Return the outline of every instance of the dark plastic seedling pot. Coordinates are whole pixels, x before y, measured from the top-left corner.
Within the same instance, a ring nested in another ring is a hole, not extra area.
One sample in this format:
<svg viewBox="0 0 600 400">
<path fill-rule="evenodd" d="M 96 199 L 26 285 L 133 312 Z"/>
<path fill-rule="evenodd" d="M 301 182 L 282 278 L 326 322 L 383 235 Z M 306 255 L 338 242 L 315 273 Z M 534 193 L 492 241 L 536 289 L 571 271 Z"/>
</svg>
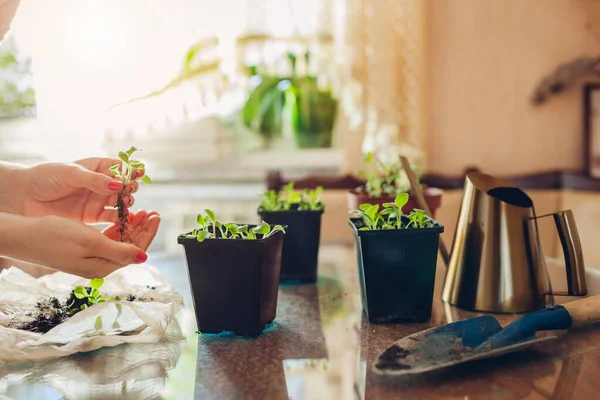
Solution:
<svg viewBox="0 0 600 400">
<path fill-rule="evenodd" d="M 283 240 L 284 233 L 278 232 L 264 239 L 255 240 L 233 239 L 207 239 L 202 242 L 190 238 L 178 237 L 178 243 L 183 245 L 187 260 L 188 273 L 198 328 L 201 333 L 217 334 L 223 332 L 233 332 L 238 335 L 245 336 L 259 335 L 264 329 L 266 325 L 275 319 L 277 302 Z"/>
<path fill-rule="evenodd" d="M 415 228 L 392 230 L 358 230 L 365 225 L 361 218 L 352 218 L 349 222 L 355 234 L 363 308 L 370 322 L 375 323 L 408 322 L 427 322 L 431 317 L 439 238 L 445 227 L 434 220 L 436 226 L 429 228 Z"/>
<path fill-rule="evenodd" d="M 317 279 L 318 253 L 320 240 L 321 222 L 323 210 L 315 211 L 299 211 L 295 210 L 285 211 L 263 211 L 259 209 L 258 213 L 262 220 L 272 225 L 283 225 L 288 226 L 283 241 L 283 250 L 280 281 L 297 280 L 307 283 L 314 283 Z"/>
</svg>

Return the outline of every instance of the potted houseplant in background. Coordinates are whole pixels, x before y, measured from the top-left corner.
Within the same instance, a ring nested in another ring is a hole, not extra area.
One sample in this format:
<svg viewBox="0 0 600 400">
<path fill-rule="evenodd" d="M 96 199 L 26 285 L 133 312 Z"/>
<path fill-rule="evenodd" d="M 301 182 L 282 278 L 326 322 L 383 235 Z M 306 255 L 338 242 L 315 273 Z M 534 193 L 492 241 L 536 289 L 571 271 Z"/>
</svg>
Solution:
<svg viewBox="0 0 600 400">
<path fill-rule="evenodd" d="M 198 214 L 197 221 L 200 227 L 178 237 L 178 243 L 184 246 L 187 261 L 188 273 L 198 328 L 201 333 L 218 333 L 230 331 L 243 336 L 260 334 L 267 324 L 275 320 L 283 239 L 285 228 L 281 226 L 273 226 L 263 222 L 257 225 L 243 225 L 219 222 L 212 210 L 205 210 L 205 214 Z"/>
<path fill-rule="evenodd" d="M 409 193 L 411 189 L 410 183 L 401 163 L 394 163 L 386 164 L 376 157 L 370 152 L 365 156 L 365 161 L 370 169 L 370 172 L 360 171 L 359 175 L 366 179 L 364 185 L 348 192 L 348 208 L 351 210 L 357 210 L 361 204 L 376 204 L 381 206 L 386 203 L 393 203 L 395 198 L 400 194 Z M 428 206 L 432 213 L 431 217 L 435 218 L 436 211 L 441 205 L 443 191 L 441 189 L 424 187 L 423 190 L 423 195 Z M 409 197 L 408 201 L 402 211 L 409 212 L 414 209 L 418 208 L 417 202 Z"/>
<path fill-rule="evenodd" d="M 290 182 L 278 193 L 271 190 L 264 193 L 258 211 L 261 219 L 270 224 L 288 226 L 284 240 L 280 280 L 298 280 L 302 282 L 315 282 L 317 278 L 318 255 L 320 239 L 321 221 L 324 210 L 324 205 L 321 200 L 323 188 L 318 186 L 315 190 L 307 189 L 302 192 L 294 190 L 294 182 Z"/>
<path fill-rule="evenodd" d="M 431 316 L 439 238 L 444 229 L 443 225 L 427 216 L 423 210 L 416 209 L 406 216 L 401 211 L 410 198 L 407 193 L 396 195 L 394 202 L 382 204 L 361 204 L 358 209 L 350 211 L 358 217 L 348 220 L 355 234 L 363 308 L 370 322 L 377 323 L 408 321 L 416 322 L 429 320 Z"/>
<path fill-rule="evenodd" d="M 251 84 L 248 98 L 241 112 L 243 125 L 249 129 L 260 134 L 263 141 L 263 147 L 269 147 L 274 139 L 282 135 L 285 130 L 292 133 L 295 145 L 299 148 L 331 148 L 334 125 L 337 115 L 338 101 L 334 96 L 330 87 L 322 83 L 321 74 L 314 74 L 307 72 L 314 70 L 312 54 L 308 51 L 299 59 L 294 52 L 287 52 L 288 68 L 291 74 L 275 75 L 261 72 L 256 66 L 249 66 L 247 70 Z M 300 63 L 303 67 L 299 70 Z"/>
</svg>

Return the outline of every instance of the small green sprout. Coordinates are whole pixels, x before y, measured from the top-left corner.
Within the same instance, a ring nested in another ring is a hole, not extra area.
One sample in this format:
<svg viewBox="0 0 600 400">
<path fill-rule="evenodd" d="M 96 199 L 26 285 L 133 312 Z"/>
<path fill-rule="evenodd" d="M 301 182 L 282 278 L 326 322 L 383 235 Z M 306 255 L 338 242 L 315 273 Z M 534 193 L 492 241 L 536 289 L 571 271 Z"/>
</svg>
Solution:
<svg viewBox="0 0 600 400">
<path fill-rule="evenodd" d="M 238 239 L 253 240 L 262 239 L 270 236 L 277 232 L 281 231 L 285 234 L 284 228 L 280 225 L 276 225 L 272 227 L 267 223 L 263 221 L 256 226 L 252 227 L 248 225 L 229 223 L 222 223 L 218 221 L 214 213 L 210 210 L 206 209 L 204 214 L 201 213 L 197 215 L 197 222 L 200 227 L 189 233 L 180 236 L 190 238 L 194 238 L 201 242 L 207 239 Z"/>
<path fill-rule="evenodd" d="M 294 181 L 282 186 L 282 190 L 278 193 L 272 190 L 267 191 L 263 193 L 259 208 L 264 211 L 286 211 L 290 210 L 307 211 L 318 211 L 323 209 L 324 205 L 321 199 L 324 188 L 320 186 L 314 189 L 306 189 L 301 192 L 294 189 Z"/>
<path fill-rule="evenodd" d="M 380 207 L 377 203 L 374 205 L 366 203 L 359 206 L 359 210 L 351 210 L 350 213 L 358 216 L 363 220 L 364 226 L 359 230 L 389 230 L 394 229 L 425 228 L 432 227 L 433 223 L 430 217 L 427 216 L 425 211 L 418 209 L 414 209 L 409 215 L 403 215 L 402 208 L 407 204 L 409 197 L 408 193 L 397 194 L 394 203 L 384 203 L 382 211 L 379 211 Z"/>
<path fill-rule="evenodd" d="M 100 278 L 95 278 L 90 280 L 90 287 L 88 288 L 81 286 L 76 286 L 73 290 L 67 302 L 67 315 L 73 315 L 80 311 L 84 310 L 93 305 L 107 301 L 107 299 L 101 295 L 99 290 L 104 283 L 104 279 Z M 117 301 L 121 300 L 120 296 L 116 296 L 108 299 Z"/>
<path fill-rule="evenodd" d="M 128 151 L 119 151 L 118 156 L 122 163 L 113 165 L 110 169 L 112 175 L 120 179 L 124 186 L 138 179 L 147 184 L 151 184 L 152 182 L 149 176 L 145 174 L 143 176 L 136 179 L 132 179 L 133 171 L 145 169 L 145 164 L 137 160 L 132 160 L 131 157 L 135 151 L 142 151 L 132 146 Z"/>
</svg>

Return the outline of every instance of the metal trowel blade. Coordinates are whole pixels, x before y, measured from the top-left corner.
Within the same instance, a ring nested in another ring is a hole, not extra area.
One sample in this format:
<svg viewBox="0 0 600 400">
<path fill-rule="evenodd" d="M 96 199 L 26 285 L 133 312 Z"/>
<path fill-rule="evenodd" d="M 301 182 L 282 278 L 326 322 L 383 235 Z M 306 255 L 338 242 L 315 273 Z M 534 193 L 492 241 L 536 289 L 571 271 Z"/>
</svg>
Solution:
<svg viewBox="0 0 600 400">
<path fill-rule="evenodd" d="M 476 360 L 494 357 L 525 349 L 537 343 L 553 339 L 558 336 L 547 336 L 539 338 L 529 338 L 504 347 L 477 352 L 472 351 L 491 336 L 501 331 L 502 327 L 495 317 L 487 315 L 452 323 L 422 331 L 408 336 L 396 342 L 385 350 L 377 359 L 373 367 L 374 374 L 390 376 L 401 376 L 417 374 L 433 371 Z"/>
</svg>

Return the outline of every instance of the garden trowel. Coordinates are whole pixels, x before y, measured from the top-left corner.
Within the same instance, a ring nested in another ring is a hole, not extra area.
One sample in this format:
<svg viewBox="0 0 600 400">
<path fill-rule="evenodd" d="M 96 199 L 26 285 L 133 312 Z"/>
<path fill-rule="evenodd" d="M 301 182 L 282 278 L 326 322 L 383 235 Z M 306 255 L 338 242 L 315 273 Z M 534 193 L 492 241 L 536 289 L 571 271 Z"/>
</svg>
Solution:
<svg viewBox="0 0 600 400">
<path fill-rule="evenodd" d="M 373 371 L 378 375 L 399 376 L 424 373 L 471 361 L 494 357 L 524 349 L 534 344 L 557 338 L 555 334 L 536 338 L 536 332 L 562 330 L 600 320 L 600 294 L 578 300 L 532 312 L 521 317 L 503 329 L 497 319 L 489 315 L 477 317 L 440 326 L 410 335 L 393 344 L 380 355 L 374 364 Z"/>
</svg>

